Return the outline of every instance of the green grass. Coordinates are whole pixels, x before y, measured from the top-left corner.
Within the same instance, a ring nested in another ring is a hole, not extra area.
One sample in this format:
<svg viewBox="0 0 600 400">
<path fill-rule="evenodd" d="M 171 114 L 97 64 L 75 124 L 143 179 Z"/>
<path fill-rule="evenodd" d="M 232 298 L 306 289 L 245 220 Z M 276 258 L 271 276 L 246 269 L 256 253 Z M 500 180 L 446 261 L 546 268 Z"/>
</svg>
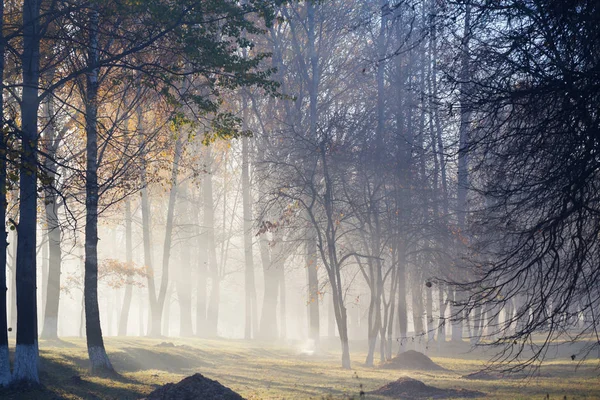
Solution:
<svg viewBox="0 0 600 400">
<path fill-rule="evenodd" d="M 314 356 L 303 355 L 297 350 L 283 345 L 229 340 L 119 338 L 106 338 L 108 354 L 121 377 L 115 379 L 90 376 L 87 372 L 87 353 L 83 339 L 68 338 L 58 342 L 40 342 L 41 361 L 40 366 L 42 384 L 46 388 L 21 391 L 0 391 L 0 399 L 49 399 L 53 397 L 71 399 L 140 399 L 163 383 L 176 382 L 188 375 L 198 372 L 231 388 L 248 399 L 358 399 L 361 386 L 367 394 L 364 399 L 385 399 L 367 393 L 401 376 L 409 376 L 439 388 L 462 388 L 483 391 L 489 399 L 544 399 L 547 393 L 553 399 L 600 399 L 600 383 L 597 360 L 585 362 L 575 371 L 575 363 L 568 359 L 549 362 L 542 370 L 544 377 L 525 379 L 507 379 L 491 381 L 461 379 L 461 376 L 479 370 L 486 361 L 470 355 L 468 359 L 432 357 L 434 361 L 450 371 L 442 372 L 395 371 L 362 366 L 365 354 L 357 353 L 352 356 L 353 370 L 340 369 L 339 354 L 334 351 Z M 172 342 L 177 346 L 172 348 L 155 346 L 162 341 Z M 83 380 L 72 379 L 79 375 Z"/>
</svg>

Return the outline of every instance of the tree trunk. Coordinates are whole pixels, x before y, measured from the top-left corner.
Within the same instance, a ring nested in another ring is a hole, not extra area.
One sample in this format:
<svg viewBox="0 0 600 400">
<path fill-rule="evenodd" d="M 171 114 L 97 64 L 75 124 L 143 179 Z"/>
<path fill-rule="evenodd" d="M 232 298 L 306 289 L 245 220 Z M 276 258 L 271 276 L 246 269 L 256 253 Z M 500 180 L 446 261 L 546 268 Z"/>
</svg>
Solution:
<svg viewBox="0 0 600 400">
<path fill-rule="evenodd" d="M 45 190 L 44 197 L 45 218 L 47 226 L 48 246 L 49 250 L 48 269 L 48 276 L 44 315 L 44 320 L 42 334 L 42 338 L 47 339 L 56 339 L 58 336 L 58 318 L 60 294 L 60 281 L 62 257 L 61 244 L 61 229 L 59 223 L 58 212 L 59 208 L 57 191 L 55 182 L 58 166 L 55 160 L 58 146 L 55 127 L 53 122 L 54 116 L 52 97 L 49 97 L 46 103 L 46 115 L 48 120 L 44 135 L 45 152 L 47 153 L 45 161 L 45 170 L 49 183 L 49 187 Z"/>
<path fill-rule="evenodd" d="M 347 311 L 343 303 L 343 297 L 341 294 L 341 289 L 340 284 L 335 285 L 336 290 L 334 293 L 334 309 L 336 314 L 336 318 L 342 351 L 342 368 L 346 369 L 350 369 L 351 367 L 347 322 Z"/>
<path fill-rule="evenodd" d="M 157 307 L 157 302 L 155 288 L 155 273 L 153 264 L 152 249 L 150 202 L 147 187 L 147 181 L 145 167 L 143 167 L 141 173 L 141 183 L 142 187 L 141 192 L 141 202 L 142 224 L 143 237 L 144 257 L 144 264 L 147 270 L 147 285 L 149 301 L 150 313 L 154 313 Z M 150 316 L 148 323 L 148 336 L 156 336 L 160 335 L 160 324 L 157 328 L 152 321 L 160 321 Z"/>
<path fill-rule="evenodd" d="M 367 357 L 365 362 L 366 366 L 373 366 L 375 348 L 378 335 L 380 336 L 380 342 L 382 346 L 385 339 L 382 334 L 382 324 L 381 305 L 383 286 L 382 267 L 379 258 L 369 260 L 370 277 L 371 281 L 370 287 L 371 297 L 369 309 L 368 341 L 369 345 Z M 381 243 L 380 242 L 380 229 L 378 213 L 378 207 L 375 203 L 372 207 L 373 214 L 372 219 L 374 223 L 371 229 L 373 229 L 371 243 L 371 256 L 379 257 Z M 380 347 L 380 357 L 384 357 L 383 347 Z"/>
<path fill-rule="evenodd" d="M 414 332 L 414 338 L 413 340 L 415 345 L 419 350 L 424 338 L 424 330 L 423 317 L 424 313 L 423 306 L 423 299 L 422 286 L 420 275 L 416 270 L 413 275 L 411 291 L 412 299 L 412 308 Z"/>
<path fill-rule="evenodd" d="M 179 202 L 178 223 L 182 238 L 180 246 L 180 261 L 178 267 L 178 279 L 176 280 L 177 296 L 179 301 L 180 311 L 180 318 L 179 335 L 182 337 L 188 337 L 193 335 L 192 322 L 191 297 L 192 283 L 191 252 L 193 232 L 192 226 L 189 222 L 191 219 L 187 185 L 182 185 L 180 192 L 181 196 Z"/>
<path fill-rule="evenodd" d="M 320 327 L 319 296 L 318 268 L 317 259 L 316 233 L 313 227 L 309 226 L 307 230 L 306 253 L 306 264 L 308 287 L 307 297 L 308 309 L 308 337 L 314 344 L 315 351 L 319 349 Z"/>
<path fill-rule="evenodd" d="M 17 312 L 17 336 L 13 380 L 39 384 L 38 361 L 36 283 L 37 180 L 38 109 L 39 105 L 38 90 L 39 82 L 40 36 L 39 16 L 40 12 L 40 0 L 23 0 L 23 50 L 22 57 L 23 81 L 21 111 L 22 150 L 20 171 L 19 216 L 16 270 Z"/>
<path fill-rule="evenodd" d="M 199 193 L 199 196 L 195 207 L 194 207 L 196 226 L 196 232 L 198 240 L 197 247 L 198 251 L 197 264 L 197 280 L 196 303 L 196 335 L 201 336 L 206 335 L 207 311 L 207 260 L 208 254 L 206 244 L 206 228 L 201 228 L 202 222 L 200 216 L 200 210 L 202 207 L 202 193 Z M 200 184 L 199 190 L 202 191 L 203 184 Z M 205 176 L 202 181 L 207 178 Z"/>
<path fill-rule="evenodd" d="M 426 318 L 427 340 L 428 342 L 432 342 L 435 338 L 435 330 L 433 312 L 433 295 L 431 286 L 426 286 Z"/>
<path fill-rule="evenodd" d="M 90 9 L 89 14 L 89 38 L 88 61 L 91 72 L 87 74 L 85 109 L 87 142 L 86 147 L 86 215 L 85 238 L 85 266 L 84 289 L 87 345 L 92 373 L 112 372 L 113 368 L 108 358 L 104 345 L 102 334 L 98 301 L 98 258 L 97 254 L 98 236 L 98 207 L 99 197 L 98 174 L 98 138 L 97 125 L 99 74 L 98 60 L 99 56 L 98 30 L 99 14 L 97 9 Z"/>
<path fill-rule="evenodd" d="M 470 108 L 467 103 L 468 97 L 468 81 L 470 77 L 469 54 L 469 45 L 471 30 L 470 22 L 471 14 L 471 9 L 470 4 L 467 4 L 465 13 L 463 38 L 461 45 L 461 70 L 460 74 L 461 78 L 460 93 L 460 115 L 459 138 L 458 165 L 457 192 L 457 214 L 459 233 L 464 238 L 466 234 L 466 216 L 468 212 L 468 205 L 467 194 L 469 182 L 468 170 L 469 127 L 471 116 Z M 452 332 L 452 340 L 457 341 L 462 341 L 462 324 L 463 312 L 455 307 L 453 314 L 455 319 Z M 460 303 L 463 295 L 455 289 L 454 296 L 455 303 Z M 464 279 L 465 277 L 459 276 L 458 279 Z"/>
<path fill-rule="evenodd" d="M 308 283 L 309 323 L 309 338 L 314 341 L 315 349 L 319 348 L 320 327 L 318 287 L 317 244 L 316 246 L 317 234 L 314 227 L 308 225 L 306 240 L 306 263 Z M 309 91 L 310 140 L 317 140 L 318 102 L 318 95 L 320 78 L 319 67 L 319 57 L 315 48 L 316 42 L 315 37 L 316 33 L 315 20 L 315 3 L 307 2 L 307 14 L 308 24 L 307 37 L 308 55 L 310 62 L 310 80 L 307 82 Z"/>
<path fill-rule="evenodd" d="M 127 336 L 128 321 L 132 299 L 133 284 L 133 278 L 128 275 L 126 283 L 124 297 L 120 315 L 118 331 L 118 336 Z M 131 203 L 128 197 L 125 202 L 125 236 L 126 258 L 126 262 L 129 268 L 133 266 L 132 222 L 131 207 Z"/>
<path fill-rule="evenodd" d="M 404 351 L 407 343 L 408 317 L 407 307 L 406 274 L 406 261 L 401 252 L 399 257 L 398 274 L 397 273 L 398 285 L 398 317 L 400 333 L 400 347 L 399 352 Z M 399 247 L 402 248 L 402 243 Z"/>
<path fill-rule="evenodd" d="M 161 282 L 160 285 L 158 295 L 154 292 L 149 294 L 156 297 L 156 301 L 150 303 L 155 305 L 151 313 L 152 319 L 150 336 L 161 336 L 161 322 L 169 281 L 169 267 L 172 244 L 172 237 L 173 225 L 178 189 L 178 180 L 179 164 L 184 143 L 181 133 L 176 140 L 171 177 L 171 185 L 167 210 L 167 214 L 163 249 Z"/>
<path fill-rule="evenodd" d="M 252 201 L 249 170 L 249 146 L 247 137 L 242 137 L 242 186 L 243 208 L 244 249 L 245 263 L 245 339 L 251 339 L 256 333 L 253 328 L 258 318 L 257 314 L 256 295 L 252 244 L 253 240 L 252 229 L 252 223 L 253 219 L 252 212 Z M 247 130 L 247 98 L 243 94 L 243 131 Z"/>
<path fill-rule="evenodd" d="M 452 300 L 450 303 L 450 317 L 452 321 L 451 340 L 455 342 L 462 342 L 463 334 L 462 308 L 456 305 L 457 300 L 458 302 L 459 294 L 456 289 L 450 288 L 450 295 L 452 296 Z"/>
<path fill-rule="evenodd" d="M 4 128 L 4 104 L 3 99 L 4 87 L 3 83 L 4 73 L 4 64 L 5 46 L 3 34 L 0 34 L 0 222 L 3 226 L 0 230 L 0 387 L 8 385 L 11 379 L 8 339 L 7 298 L 7 261 L 8 233 L 6 232 L 7 188 L 6 184 L 7 176 L 6 168 L 7 138 Z M 0 4 L 0 32 L 3 32 L 4 3 Z"/>
<path fill-rule="evenodd" d="M 48 236 L 46 231 L 42 231 L 41 258 L 42 265 L 41 266 L 41 282 L 42 280 L 41 295 L 39 301 L 38 307 L 41 311 L 41 315 L 38 315 L 38 326 L 44 323 L 42 319 L 41 321 L 39 317 L 44 318 L 45 314 L 47 292 L 48 274 Z"/>
<path fill-rule="evenodd" d="M 333 300 L 333 293 L 332 295 L 327 297 L 329 298 L 328 303 L 329 303 L 327 319 L 327 327 L 328 337 L 333 338 L 335 338 L 336 334 L 335 327 L 335 318 Z"/>
<path fill-rule="evenodd" d="M 220 277 L 216 251 L 213 190 L 212 173 L 212 155 L 211 146 L 205 148 L 205 156 L 206 168 L 208 176 L 204 181 L 203 193 L 204 213 L 204 226 L 206 230 L 208 262 L 208 269 L 212 283 L 207 315 L 207 322 L 206 333 L 211 337 L 216 337 L 218 333 L 218 323 L 220 296 Z"/>
<path fill-rule="evenodd" d="M 283 262 L 278 270 L 279 278 L 279 297 L 280 313 L 279 320 L 280 324 L 279 331 L 279 337 L 282 339 L 286 339 L 287 333 L 287 328 L 286 317 L 287 319 L 286 310 L 286 294 L 285 271 L 285 266 Z"/>
<path fill-rule="evenodd" d="M 438 349 L 446 342 L 446 321 L 445 317 L 446 307 L 446 302 L 444 299 L 444 286 L 440 282 L 438 294 L 439 306 L 439 314 L 438 337 Z"/>
<path fill-rule="evenodd" d="M 396 303 L 396 293 L 398 289 L 397 268 L 397 263 L 392 272 L 392 281 L 391 288 L 389 296 L 388 304 L 389 310 L 387 313 L 388 318 L 387 327 L 387 331 L 386 350 L 385 359 L 389 361 L 392 357 L 393 335 L 394 325 L 395 321 Z M 393 253 L 397 253 L 397 249 L 394 250 Z"/>
<path fill-rule="evenodd" d="M 173 289 L 173 285 L 174 284 L 170 283 L 167 289 L 165 300 L 165 304 L 163 308 L 163 315 L 161 321 L 163 325 L 161 331 L 163 336 L 170 337 L 170 326 L 171 306 L 171 302 Z"/>
<path fill-rule="evenodd" d="M 11 230 L 9 233 L 9 251 L 12 247 L 11 258 L 10 270 L 11 272 L 9 293 L 10 301 L 10 320 L 9 327 L 12 329 L 9 333 L 9 337 L 16 337 L 17 315 L 16 288 L 16 256 L 18 244 L 18 235 L 16 230 Z"/>
<path fill-rule="evenodd" d="M 277 298 L 279 287 L 278 272 L 275 264 L 275 259 L 277 256 L 274 251 L 270 251 L 270 246 L 265 236 L 266 232 L 260 235 L 259 242 L 264 279 L 264 292 L 259 331 L 260 338 L 264 340 L 272 340 L 278 338 L 277 313 L 276 315 Z M 280 246 L 276 242 L 273 246 Z"/>
<path fill-rule="evenodd" d="M 138 324 L 139 328 L 138 332 L 138 336 L 144 336 L 144 332 L 147 332 L 144 328 L 144 303 L 145 305 L 144 298 L 143 289 L 139 287 L 138 292 Z"/>
</svg>

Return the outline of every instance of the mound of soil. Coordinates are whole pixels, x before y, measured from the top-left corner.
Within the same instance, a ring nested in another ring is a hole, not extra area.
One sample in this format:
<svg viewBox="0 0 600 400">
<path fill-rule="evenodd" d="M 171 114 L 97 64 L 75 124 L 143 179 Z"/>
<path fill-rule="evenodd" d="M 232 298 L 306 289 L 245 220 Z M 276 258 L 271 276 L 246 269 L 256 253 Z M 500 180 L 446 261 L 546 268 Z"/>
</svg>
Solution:
<svg viewBox="0 0 600 400">
<path fill-rule="evenodd" d="M 217 381 L 209 379 L 198 373 L 184 379 L 177 384 L 169 383 L 155 390 L 147 396 L 145 400 L 192 400 L 203 399 L 226 400 L 244 400 L 240 395 L 228 388 L 222 385 Z"/>
<path fill-rule="evenodd" d="M 160 343 L 155 345 L 155 347 L 163 347 L 172 348 L 176 346 L 171 342 L 162 342 Z"/>
<path fill-rule="evenodd" d="M 472 398 L 485 396 L 485 394 L 481 392 L 462 389 L 442 389 L 426 385 L 425 383 L 408 377 L 402 377 L 396 381 L 387 384 L 371 393 L 377 395 L 400 399 L 419 399 L 428 398 L 436 399 L 457 398 Z"/>
<path fill-rule="evenodd" d="M 441 371 L 445 370 L 444 368 L 432 361 L 429 357 L 422 353 L 413 350 L 409 350 L 400 354 L 388 361 L 382 364 L 380 368 L 389 369 L 403 369 L 412 370 L 435 371 Z"/>
</svg>

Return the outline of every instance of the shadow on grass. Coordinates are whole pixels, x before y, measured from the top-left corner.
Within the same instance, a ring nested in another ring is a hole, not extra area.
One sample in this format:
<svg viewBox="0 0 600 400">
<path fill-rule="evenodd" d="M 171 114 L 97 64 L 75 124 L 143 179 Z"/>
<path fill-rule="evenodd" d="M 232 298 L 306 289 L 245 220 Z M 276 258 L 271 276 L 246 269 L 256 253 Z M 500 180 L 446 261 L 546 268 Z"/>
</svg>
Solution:
<svg viewBox="0 0 600 400">
<path fill-rule="evenodd" d="M 144 370 L 160 370 L 180 374 L 199 368 L 214 368 L 213 364 L 202 359 L 200 355 L 186 351 L 182 351 L 175 349 L 166 350 L 156 349 L 148 349 L 132 347 L 127 347 L 118 352 L 112 353 L 109 356 L 113 365 L 118 371 L 129 372 L 134 372 Z"/>
<path fill-rule="evenodd" d="M 41 385 L 33 386 L 20 384 L 4 389 L 0 389 L 0 399 L 13 400 L 32 400 L 36 399 L 55 400 L 68 398 L 101 399 L 109 398 L 116 399 L 138 399 L 147 394 L 148 390 L 143 384 L 119 375 L 112 375 L 108 378 L 86 376 L 78 366 L 83 360 L 72 358 L 47 358 L 42 352 L 40 360 L 40 379 Z"/>
</svg>

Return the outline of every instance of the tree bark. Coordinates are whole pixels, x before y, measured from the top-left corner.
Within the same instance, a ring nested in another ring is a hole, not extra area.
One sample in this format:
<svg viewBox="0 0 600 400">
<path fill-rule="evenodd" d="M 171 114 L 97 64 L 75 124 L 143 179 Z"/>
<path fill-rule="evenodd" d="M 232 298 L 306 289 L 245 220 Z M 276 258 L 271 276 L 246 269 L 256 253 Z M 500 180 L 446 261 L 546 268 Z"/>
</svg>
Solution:
<svg viewBox="0 0 600 400">
<path fill-rule="evenodd" d="M 179 335 L 182 337 L 188 337 L 193 335 L 192 322 L 191 297 L 192 284 L 191 251 L 193 232 L 190 222 L 190 205 L 188 195 L 187 185 L 182 185 L 180 189 L 180 197 L 178 211 L 178 223 L 181 234 L 180 249 L 180 261 L 178 267 L 178 276 L 176 281 L 177 295 L 179 301 L 180 311 L 180 318 Z"/>
<path fill-rule="evenodd" d="M 88 61 L 91 72 L 87 74 L 85 107 L 86 127 L 86 215 L 85 238 L 85 266 L 84 289 L 87 346 L 92 373 L 101 373 L 114 371 L 105 349 L 102 333 L 98 300 L 98 256 L 97 252 L 98 238 L 98 209 L 99 195 L 98 172 L 98 135 L 97 126 L 99 75 L 99 51 L 98 32 L 99 14 L 96 9 L 89 9 L 89 36 Z"/>
<path fill-rule="evenodd" d="M 318 270 L 316 237 L 315 229 L 311 226 L 307 226 L 307 238 L 305 250 L 306 252 L 306 264 L 308 287 L 307 297 L 308 309 L 308 338 L 313 341 L 315 350 L 319 350 L 320 328 L 319 293 Z"/>
<path fill-rule="evenodd" d="M 42 338 L 47 339 L 54 339 L 58 338 L 58 318 L 60 295 L 60 281 L 62 257 L 61 244 L 61 229 L 59 223 L 58 212 L 59 208 L 57 191 L 55 182 L 58 166 L 56 162 L 56 155 L 58 144 L 54 122 L 53 123 L 54 114 L 52 97 L 48 97 L 45 106 L 48 120 L 44 135 L 45 151 L 47 155 L 45 161 L 45 172 L 47 176 L 49 184 L 44 193 L 44 204 L 47 229 L 49 255 L 48 262 L 48 276 L 44 315 L 44 320 L 42 332 Z"/>
<path fill-rule="evenodd" d="M 455 342 L 462 342 L 463 334 L 463 322 L 462 318 L 461 307 L 455 304 L 458 300 L 459 296 L 458 292 L 455 288 L 451 288 L 450 293 L 452 300 L 450 303 L 450 315 L 452 322 L 451 329 L 451 340 Z"/>
<path fill-rule="evenodd" d="M 161 282 L 157 296 L 155 292 L 150 293 L 150 296 L 156 296 L 156 301 L 150 303 L 155 305 L 151 312 L 152 318 L 150 336 L 161 336 L 161 322 L 169 281 L 169 266 L 172 247 L 172 236 L 177 195 L 179 187 L 178 178 L 180 160 L 184 142 L 181 133 L 176 139 L 173 163 L 171 174 L 171 185 L 167 210 L 167 214 L 163 249 Z"/>
<path fill-rule="evenodd" d="M 8 251 L 11 256 L 10 267 L 9 267 L 11 272 L 10 279 L 9 298 L 10 296 L 10 316 L 9 327 L 12 329 L 9 333 L 9 337 L 16 337 L 17 315 L 16 288 L 16 256 L 18 244 L 18 235 L 16 229 L 9 232 L 9 245 L 8 249 L 13 251 Z"/>
<path fill-rule="evenodd" d="M 155 273 L 152 254 L 152 247 L 150 205 L 150 200 L 148 195 L 146 169 L 144 164 L 141 170 L 141 203 L 142 225 L 143 237 L 144 259 L 144 264 L 147 270 L 147 286 L 150 310 L 151 314 L 157 307 L 157 303 L 155 287 Z M 150 315 L 147 326 L 147 331 L 149 336 L 156 336 L 160 335 L 160 324 L 157 329 L 152 323 L 153 319 Z M 138 128 L 142 126 L 141 117 L 141 112 L 138 112 Z"/>
<path fill-rule="evenodd" d="M 408 319 L 407 304 L 406 275 L 406 262 L 402 248 L 402 243 L 400 249 L 397 277 L 398 281 L 398 319 L 400 332 L 400 346 L 399 353 L 404 350 L 407 343 Z"/>
<path fill-rule="evenodd" d="M 457 211 L 458 227 L 462 236 L 466 235 L 466 216 L 468 212 L 468 205 L 467 194 L 469 182 L 468 171 L 469 126 L 471 118 L 471 112 L 468 103 L 470 73 L 469 56 L 469 46 L 471 30 L 471 8 L 468 2 L 466 6 L 464 25 L 464 31 L 461 45 L 460 98 L 460 115 L 459 138 L 457 192 Z M 453 316 L 455 320 L 453 324 L 452 340 L 457 341 L 462 341 L 462 328 L 463 310 L 459 307 L 453 307 Z M 454 290 L 454 299 L 455 303 L 461 303 L 463 295 L 460 291 Z M 465 277 L 459 276 L 460 279 Z"/>
<path fill-rule="evenodd" d="M 22 55 L 23 81 L 21 111 L 22 150 L 20 172 L 19 214 L 16 275 L 17 307 L 17 337 L 13 380 L 39 384 L 38 361 L 36 283 L 36 261 L 37 199 L 37 172 L 38 118 L 39 99 L 38 95 L 40 52 L 40 27 L 39 22 L 40 0 L 23 0 L 23 51 Z"/>
<path fill-rule="evenodd" d="M 286 339 L 287 335 L 287 325 L 286 320 L 287 316 L 286 311 L 286 294 L 285 271 L 285 266 L 283 262 L 278 270 L 277 269 L 279 280 L 279 304 L 280 308 L 279 323 L 280 321 L 279 330 L 279 337 L 282 339 Z"/>
<path fill-rule="evenodd" d="M 419 348 L 424 338 L 424 329 L 423 318 L 424 314 L 423 305 L 423 294 L 422 289 L 423 285 L 421 282 L 420 273 L 416 271 L 413 273 L 411 290 L 412 300 L 412 310 L 414 333 L 413 343 Z"/>
<path fill-rule="evenodd" d="M 4 104 L 3 99 L 4 87 L 3 83 L 4 75 L 4 69 L 5 43 L 3 32 L 4 3 L 0 4 L 0 222 L 3 226 L 0 230 L 0 387 L 8 385 L 11 379 L 8 339 L 7 298 L 7 263 L 8 233 L 6 232 L 7 188 L 7 165 L 6 161 L 7 149 L 7 136 L 4 129 Z"/>
<path fill-rule="evenodd" d="M 206 246 L 206 228 L 201 228 L 202 222 L 200 215 L 200 210 L 202 207 L 202 193 L 203 183 L 201 183 L 199 188 L 200 192 L 196 203 L 195 212 L 195 218 L 197 229 L 196 233 L 198 238 L 197 247 L 198 251 L 197 264 L 196 314 L 196 336 L 202 336 L 206 334 L 207 312 L 207 260 L 208 254 Z M 201 182 L 207 178 L 203 177 Z"/>
<path fill-rule="evenodd" d="M 207 176 L 203 183 L 204 225 L 206 231 L 208 262 L 208 269 L 212 283 L 211 291 L 208 304 L 206 334 L 211 337 L 216 337 L 218 333 L 218 324 L 220 296 L 220 276 L 216 253 L 214 210 L 212 172 L 212 149 L 208 145 L 205 150 L 205 159 Z"/>
<path fill-rule="evenodd" d="M 245 331 L 244 335 L 246 339 L 251 339 L 256 333 L 254 327 L 258 318 L 257 312 L 255 280 L 254 273 L 253 250 L 252 246 L 253 242 L 252 227 L 252 202 L 251 187 L 249 169 L 249 145 L 247 137 L 242 137 L 242 186 L 243 208 L 244 249 L 245 263 Z M 243 124 L 242 129 L 244 132 L 247 128 L 248 111 L 246 94 L 242 94 L 243 100 Z"/>
</svg>

